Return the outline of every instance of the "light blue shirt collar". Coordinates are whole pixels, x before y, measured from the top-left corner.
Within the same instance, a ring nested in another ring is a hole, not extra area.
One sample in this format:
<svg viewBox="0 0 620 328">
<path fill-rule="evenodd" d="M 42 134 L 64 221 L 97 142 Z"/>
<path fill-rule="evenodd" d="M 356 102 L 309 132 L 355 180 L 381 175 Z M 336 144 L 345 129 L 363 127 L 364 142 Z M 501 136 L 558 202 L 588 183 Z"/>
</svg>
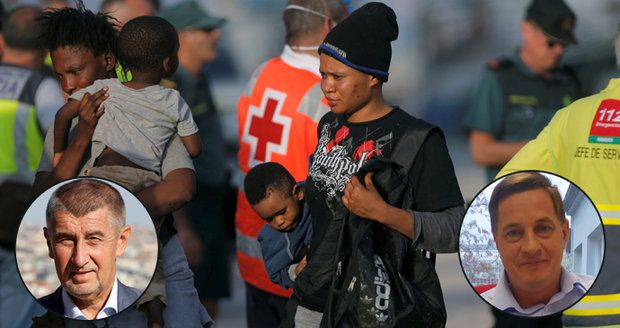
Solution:
<svg viewBox="0 0 620 328">
<path fill-rule="evenodd" d="M 115 276 L 115 283 L 113 284 L 111 292 L 108 298 L 101 311 L 97 314 L 96 319 L 103 319 L 118 313 L 118 281 Z M 64 308 L 64 316 L 72 319 L 88 320 L 81 311 L 75 304 L 71 297 L 70 297 L 63 287 L 62 290 L 62 297 Z"/>
<path fill-rule="evenodd" d="M 553 295 L 547 304 L 538 304 L 528 308 L 524 309 L 520 306 L 514 297 L 510 289 L 510 284 L 504 271 L 498 283 L 494 288 L 493 288 L 480 295 L 488 302 L 503 311 L 519 315 L 528 316 L 540 316 L 553 314 L 564 310 L 572 305 L 585 294 L 592 284 L 595 278 L 591 276 L 572 273 L 562 267 L 561 276 L 561 289 L 557 294 Z"/>
</svg>

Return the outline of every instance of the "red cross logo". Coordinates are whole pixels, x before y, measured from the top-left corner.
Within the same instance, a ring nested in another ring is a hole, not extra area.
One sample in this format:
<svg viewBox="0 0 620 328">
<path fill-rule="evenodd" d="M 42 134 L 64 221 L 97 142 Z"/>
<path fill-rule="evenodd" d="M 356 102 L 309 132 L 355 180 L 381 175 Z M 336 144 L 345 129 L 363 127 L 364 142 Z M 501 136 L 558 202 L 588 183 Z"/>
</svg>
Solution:
<svg viewBox="0 0 620 328">
<path fill-rule="evenodd" d="M 281 111 L 287 94 L 272 89 L 266 88 L 260 107 L 250 106 L 246 118 L 242 140 L 250 145 L 251 149 L 248 163 L 251 167 L 258 163 L 270 161 L 272 153 L 285 154 L 287 150 L 291 124 L 291 118 L 281 115 Z"/>
</svg>

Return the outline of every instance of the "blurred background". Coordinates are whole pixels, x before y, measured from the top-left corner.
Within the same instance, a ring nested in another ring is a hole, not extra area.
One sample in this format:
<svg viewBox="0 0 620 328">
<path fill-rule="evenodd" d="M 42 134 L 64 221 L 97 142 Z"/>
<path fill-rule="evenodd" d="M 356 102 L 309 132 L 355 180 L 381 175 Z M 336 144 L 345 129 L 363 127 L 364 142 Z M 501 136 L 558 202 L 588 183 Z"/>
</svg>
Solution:
<svg viewBox="0 0 620 328">
<path fill-rule="evenodd" d="M 473 164 L 469 152 L 467 135 L 460 125 L 461 116 L 470 103 L 473 91 L 481 77 L 485 63 L 498 56 L 512 53 L 520 43 L 519 25 L 529 1 L 525 0 L 415 0 L 383 1 L 394 9 L 398 17 L 400 36 L 393 44 L 393 54 L 390 80 L 384 87 L 384 94 L 388 102 L 441 127 L 446 134 L 449 149 L 464 197 L 469 203 L 486 184 L 484 169 Z M 227 17 L 230 22 L 222 28 L 218 59 L 208 66 L 214 96 L 220 112 L 228 150 L 227 162 L 233 170 L 236 164 L 237 133 L 236 120 L 236 103 L 254 69 L 269 58 L 279 55 L 284 44 L 284 31 L 281 14 L 287 0 L 201 0 L 200 3 L 214 15 Z M 579 44 L 567 50 L 564 60 L 575 68 L 587 94 L 603 89 L 610 77 L 617 76 L 612 43 L 620 16 L 620 0 L 597 0 L 591 1 L 565 0 L 577 16 L 576 34 Z M 491 325 L 491 316 L 487 305 L 475 295 L 462 273 L 457 254 L 438 255 L 437 269 L 443 288 L 448 314 L 448 327 L 467 326 L 483 327 Z M 216 327 L 243 327 L 245 323 L 244 287 L 237 270 L 233 268 L 232 297 L 220 303 L 220 313 Z M 10 8 L 19 3 L 38 4 L 38 0 L 4 0 L 5 7 Z M 86 7 L 97 11 L 100 0 L 85 0 Z M 367 2 L 353 0 L 350 6 L 354 9 Z M 173 0 L 161 0 L 162 7 L 177 3 Z M 231 184 L 239 183 L 233 175 Z M 235 243 L 231 240 L 231 253 Z"/>
</svg>

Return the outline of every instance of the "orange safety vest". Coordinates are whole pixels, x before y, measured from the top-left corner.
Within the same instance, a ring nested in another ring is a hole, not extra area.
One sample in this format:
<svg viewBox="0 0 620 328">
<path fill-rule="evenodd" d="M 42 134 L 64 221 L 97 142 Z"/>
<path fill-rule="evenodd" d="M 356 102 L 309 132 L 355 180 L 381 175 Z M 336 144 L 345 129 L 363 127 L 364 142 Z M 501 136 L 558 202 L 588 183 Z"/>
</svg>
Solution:
<svg viewBox="0 0 620 328">
<path fill-rule="evenodd" d="M 254 74 L 246 91 L 240 98 L 237 106 L 239 149 L 238 155 L 239 165 L 244 177 L 251 168 L 257 164 L 270 161 L 277 162 L 285 166 L 297 181 L 305 180 L 308 172 L 308 158 L 314 152 L 317 142 L 317 125 L 320 118 L 329 111 L 320 88 L 320 77 L 309 71 L 292 67 L 279 57 L 272 59 L 258 68 Z M 261 249 L 256 237 L 266 222 L 259 217 L 250 206 L 243 191 L 243 181 L 240 182 L 236 213 L 237 257 L 240 272 L 243 280 L 264 291 L 284 297 L 289 297 L 293 292 L 271 282 L 264 266 L 261 253 Z"/>
</svg>

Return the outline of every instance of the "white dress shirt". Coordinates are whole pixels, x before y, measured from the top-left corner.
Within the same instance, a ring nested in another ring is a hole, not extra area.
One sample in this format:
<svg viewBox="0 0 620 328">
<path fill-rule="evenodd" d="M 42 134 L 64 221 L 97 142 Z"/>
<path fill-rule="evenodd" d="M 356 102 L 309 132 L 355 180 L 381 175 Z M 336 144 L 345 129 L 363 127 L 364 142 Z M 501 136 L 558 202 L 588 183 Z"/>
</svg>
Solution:
<svg viewBox="0 0 620 328">
<path fill-rule="evenodd" d="M 103 319 L 118 313 L 118 281 L 115 276 L 115 283 L 114 283 L 110 294 L 108 298 L 101 311 L 97 315 L 95 319 Z M 62 296 L 64 308 L 64 315 L 69 318 L 73 319 L 88 320 L 81 311 L 75 304 L 72 299 L 62 287 Z"/>
</svg>

